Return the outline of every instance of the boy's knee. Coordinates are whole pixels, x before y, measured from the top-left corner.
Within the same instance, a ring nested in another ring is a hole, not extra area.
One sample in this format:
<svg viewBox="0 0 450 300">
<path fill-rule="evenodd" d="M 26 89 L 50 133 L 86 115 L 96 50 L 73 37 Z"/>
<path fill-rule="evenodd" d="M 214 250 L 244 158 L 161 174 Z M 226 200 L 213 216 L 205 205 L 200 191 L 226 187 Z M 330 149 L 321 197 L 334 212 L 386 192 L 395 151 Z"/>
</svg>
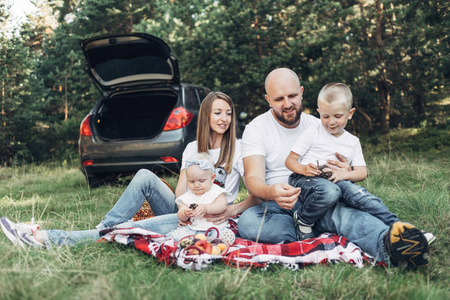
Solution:
<svg viewBox="0 0 450 300">
<path fill-rule="evenodd" d="M 334 203 L 338 202 L 342 195 L 341 189 L 337 186 L 337 185 L 334 184 L 330 185 L 320 185 L 316 187 L 316 193 L 320 194 L 331 203 Z"/>
</svg>

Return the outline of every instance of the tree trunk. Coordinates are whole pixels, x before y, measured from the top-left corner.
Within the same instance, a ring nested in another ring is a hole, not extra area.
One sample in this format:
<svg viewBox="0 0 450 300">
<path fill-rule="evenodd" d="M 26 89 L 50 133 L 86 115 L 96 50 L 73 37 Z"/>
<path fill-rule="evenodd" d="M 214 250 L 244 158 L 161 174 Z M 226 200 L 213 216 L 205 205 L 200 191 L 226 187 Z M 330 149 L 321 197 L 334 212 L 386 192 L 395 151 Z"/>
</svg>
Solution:
<svg viewBox="0 0 450 300">
<path fill-rule="evenodd" d="M 390 98 L 388 86 L 388 81 L 386 71 L 386 63 L 384 59 L 382 51 L 384 47 L 383 35 L 385 32 L 385 27 L 383 23 L 383 16 L 384 6 L 381 0 L 376 1 L 378 15 L 376 21 L 376 29 L 375 33 L 376 47 L 376 57 L 380 73 L 378 74 L 379 78 L 376 83 L 378 89 L 379 97 L 379 102 L 381 129 L 382 134 L 388 134 L 390 124 L 389 120 L 390 108 Z"/>
<path fill-rule="evenodd" d="M 381 132 L 383 134 L 387 134 L 389 133 L 390 121 L 390 97 L 388 88 L 386 82 L 382 80 L 381 80 L 377 82 L 378 91 L 379 95 L 380 112 Z"/>
</svg>

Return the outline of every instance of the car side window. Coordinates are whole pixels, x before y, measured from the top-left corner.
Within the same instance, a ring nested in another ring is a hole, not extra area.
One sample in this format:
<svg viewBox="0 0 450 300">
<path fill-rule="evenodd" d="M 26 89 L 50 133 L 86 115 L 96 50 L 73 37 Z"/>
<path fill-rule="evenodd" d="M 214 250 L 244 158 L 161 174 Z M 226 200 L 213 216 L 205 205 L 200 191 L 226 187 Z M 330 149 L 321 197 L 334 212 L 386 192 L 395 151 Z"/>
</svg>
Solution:
<svg viewBox="0 0 450 300">
<path fill-rule="evenodd" d="M 185 102 L 186 108 L 190 109 L 188 108 L 198 109 L 200 105 L 199 101 L 196 94 L 194 90 L 190 88 L 186 88 L 185 91 Z"/>
<path fill-rule="evenodd" d="M 201 103 L 206 96 L 207 96 L 210 91 L 208 89 L 204 88 L 197 88 L 196 91 L 198 97 L 200 102 Z"/>
</svg>

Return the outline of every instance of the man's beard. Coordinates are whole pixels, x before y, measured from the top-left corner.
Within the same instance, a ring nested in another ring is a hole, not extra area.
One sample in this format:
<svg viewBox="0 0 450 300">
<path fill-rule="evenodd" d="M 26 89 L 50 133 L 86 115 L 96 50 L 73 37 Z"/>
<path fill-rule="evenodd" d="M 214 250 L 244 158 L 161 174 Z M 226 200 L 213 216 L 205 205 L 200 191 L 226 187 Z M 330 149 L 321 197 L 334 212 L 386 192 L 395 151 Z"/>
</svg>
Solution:
<svg viewBox="0 0 450 300">
<path fill-rule="evenodd" d="M 302 106 L 301 106 L 296 110 L 296 114 L 295 117 L 288 119 L 286 119 L 283 115 L 283 113 L 279 114 L 277 111 L 273 110 L 274 113 L 277 120 L 282 123 L 288 126 L 290 126 L 294 125 L 300 120 L 302 111 Z"/>
</svg>

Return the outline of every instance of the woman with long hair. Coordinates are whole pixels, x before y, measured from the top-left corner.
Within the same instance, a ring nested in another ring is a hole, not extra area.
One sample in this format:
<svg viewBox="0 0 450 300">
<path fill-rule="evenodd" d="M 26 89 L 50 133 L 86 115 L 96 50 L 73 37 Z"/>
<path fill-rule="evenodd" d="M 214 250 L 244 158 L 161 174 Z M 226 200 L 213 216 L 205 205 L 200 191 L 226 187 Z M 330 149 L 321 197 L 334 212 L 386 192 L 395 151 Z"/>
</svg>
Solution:
<svg viewBox="0 0 450 300">
<path fill-rule="evenodd" d="M 106 228 L 117 227 L 139 227 L 151 230 L 162 234 L 166 234 L 178 226 L 177 207 L 174 199 L 187 192 L 187 182 L 185 172 L 185 162 L 186 158 L 196 153 L 207 152 L 215 163 L 215 183 L 233 195 L 226 211 L 220 214 L 206 216 L 210 222 L 222 223 L 231 216 L 242 212 L 250 206 L 256 205 L 260 201 L 251 196 L 237 204 L 232 204 L 238 195 L 240 178 L 244 176 L 244 172 L 239 141 L 236 137 L 236 119 L 234 105 L 230 97 L 220 92 L 211 92 L 206 96 L 201 105 L 198 119 L 197 140 L 189 143 L 183 153 L 181 169 L 175 193 L 157 176 L 151 171 L 144 169 L 138 171 L 124 192 L 113 207 L 95 229 L 79 231 L 49 230 L 34 230 L 31 226 L 21 223 L 14 223 L 5 217 L 1 218 L 0 225 L 7 236 L 15 245 L 48 248 L 54 246 L 71 245 L 85 241 L 95 241 L 100 238 L 99 231 Z M 139 211 L 144 201 L 148 201 L 156 217 L 133 222 L 131 218 Z"/>
</svg>

